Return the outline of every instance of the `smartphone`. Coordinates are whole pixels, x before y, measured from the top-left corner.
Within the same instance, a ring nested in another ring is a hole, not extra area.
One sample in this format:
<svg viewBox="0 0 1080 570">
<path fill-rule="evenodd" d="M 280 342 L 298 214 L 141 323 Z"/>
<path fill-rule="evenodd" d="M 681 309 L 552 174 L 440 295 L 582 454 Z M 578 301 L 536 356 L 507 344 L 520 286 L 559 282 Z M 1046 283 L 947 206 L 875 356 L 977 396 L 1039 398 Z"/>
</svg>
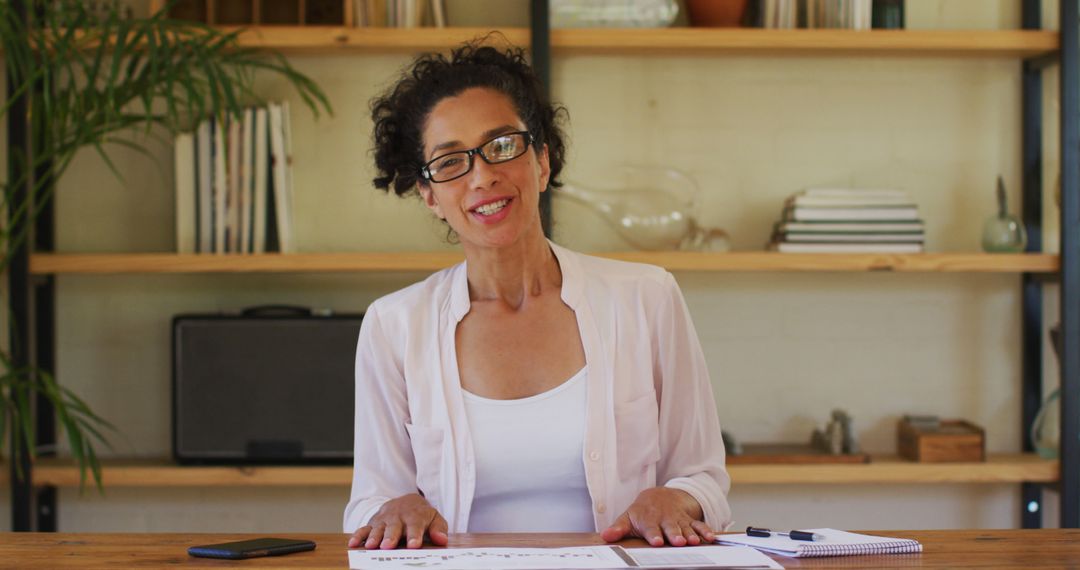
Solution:
<svg viewBox="0 0 1080 570">
<path fill-rule="evenodd" d="M 190 547 L 187 552 L 190 556 L 230 559 L 242 559 L 266 556 L 277 556 L 297 552 L 314 550 L 316 546 L 314 541 L 277 538 L 260 538 L 248 540 Z"/>
</svg>

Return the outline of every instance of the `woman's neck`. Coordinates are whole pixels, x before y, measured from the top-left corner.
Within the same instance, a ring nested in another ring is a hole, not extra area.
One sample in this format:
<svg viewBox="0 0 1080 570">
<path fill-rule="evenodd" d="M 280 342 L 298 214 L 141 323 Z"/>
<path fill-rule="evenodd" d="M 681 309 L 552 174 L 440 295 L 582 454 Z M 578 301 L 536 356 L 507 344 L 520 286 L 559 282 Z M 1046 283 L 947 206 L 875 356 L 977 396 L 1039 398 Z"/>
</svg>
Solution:
<svg viewBox="0 0 1080 570">
<path fill-rule="evenodd" d="M 548 291 L 561 289 L 562 276 L 557 260 L 542 232 L 534 232 L 511 246 L 499 248 L 465 247 L 470 298 L 471 302 L 500 301 L 512 310 L 519 309 L 531 297 L 537 297 Z"/>
</svg>

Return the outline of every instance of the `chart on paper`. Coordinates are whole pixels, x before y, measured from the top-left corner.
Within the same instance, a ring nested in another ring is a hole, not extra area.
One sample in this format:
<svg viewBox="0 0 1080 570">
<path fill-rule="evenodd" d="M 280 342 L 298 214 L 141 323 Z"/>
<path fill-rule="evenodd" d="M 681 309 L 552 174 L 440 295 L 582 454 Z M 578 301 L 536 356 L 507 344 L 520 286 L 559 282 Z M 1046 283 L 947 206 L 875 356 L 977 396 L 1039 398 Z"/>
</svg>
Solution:
<svg viewBox="0 0 1080 570">
<path fill-rule="evenodd" d="M 565 568 L 584 569 L 655 568 L 757 568 L 782 569 L 773 560 L 751 548 L 741 547 L 705 546 L 684 548 L 646 549 L 626 549 L 616 546 L 583 546 L 562 548 L 493 548 L 398 550 L 348 550 L 350 568 L 356 570 L 403 570 L 407 569 L 468 570 L 506 569 L 511 570 L 535 570 Z"/>
<path fill-rule="evenodd" d="M 423 550 L 349 550 L 350 568 L 364 570 L 417 569 L 478 569 L 501 568 L 520 570 L 555 568 L 580 568 L 584 569 L 621 568 L 627 565 L 610 547 L 586 547 L 538 549 L 512 548 L 433 549 Z"/>
</svg>

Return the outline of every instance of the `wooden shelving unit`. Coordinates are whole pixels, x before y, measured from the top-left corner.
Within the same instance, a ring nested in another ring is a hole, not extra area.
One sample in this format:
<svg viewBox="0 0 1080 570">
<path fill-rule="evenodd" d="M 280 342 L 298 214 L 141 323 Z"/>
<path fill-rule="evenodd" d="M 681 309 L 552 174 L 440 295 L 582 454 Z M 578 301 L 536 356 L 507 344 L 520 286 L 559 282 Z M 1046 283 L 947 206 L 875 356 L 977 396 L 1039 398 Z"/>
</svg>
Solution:
<svg viewBox="0 0 1080 570">
<path fill-rule="evenodd" d="M 1005 58 L 1019 60 L 1057 57 L 1062 41 L 1059 32 L 1043 30 L 951 31 L 926 30 L 788 30 L 667 28 L 659 29 L 552 29 L 549 44 L 556 55 L 624 54 L 637 56 L 678 55 L 773 57 L 864 57 Z M 30 257 L 30 272 L 37 275 L 386 272 L 401 271 L 431 272 L 461 261 L 461 254 L 440 252 L 396 253 L 334 253 L 243 255 L 184 255 L 165 253 L 99 254 L 35 254 Z M 755 272 L 865 272 L 1058 274 L 1061 258 L 1051 254 L 1014 254 L 953 253 L 904 255 L 783 254 L 766 252 L 708 253 L 670 252 L 601 253 L 605 257 L 656 264 L 672 271 Z M 1050 483 L 1060 482 L 1061 463 L 1031 454 L 997 454 L 980 463 L 914 463 L 891 456 L 876 456 L 867 464 L 763 465 L 729 465 L 729 472 L 735 485 L 828 484 L 983 484 Z M 242 29 L 239 44 L 258 49 L 274 49 L 290 55 L 444 51 L 491 32 L 480 28 L 356 28 L 344 26 L 268 26 Z M 166 459 L 106 460 L 103 471 L 105 487 L 347 487 L 352 480 L 352 466 L 253 467 L 179 466 Z M 81 476 L 69 460 L 39 459 L 33 466 L 34 486 L 78 488 Z M 510 28 L 499 31 L 511 44 L 528 47 L 531 35 L 528 29 Z M 0 486 L 8 486 L 10 466 L 0 462 Z"/>
<path fill-rule="evenodd" d="M 1027 58 L 1054 54 L 1058 48 L 1059 34 L 1053 31 L 994 30 L 988 31 L 890 30 L 859 31 L 847 30 L 790 30 L 679 28 L 652 29 L 559 29 L 551 31 L 551 47 L 555 53 L 708 54 L 733 53 L 768 56 L 816 56 L 829 55 L 864 56 L 994 57 Z M 491 29 L 471 28 L 411 28 L 285 27 L 246 27 L 239 37 L 243 46 L 275 49 L 288 53 L 362 50 L 415 52 L 425 50 L 447 50 L 464 42 L 490 33 Z M 498 31 L 513 45 L 528 46 L 529 30 L 520 28 L 506 28 Z"/>
<path fill-rule="evenodd" d="M 201 254 L 33 254 L 29 266 L 33 274 L 142 274 L 167 273 L 264 273 L 435 271 L 462 261 L 461 254 L 454 252 L 397 252 L 393 253 L 340 253 L 225 255 Z M 672 271 L 787 272 L 794 271 L 829 272 L 890 271 L 903 272 L 1056 273 L 1059 266 L 1058 255 L 1045 254 L 926 253 L 922 254 L 795 254 L 769 252 L 702 253 L 688 252 L 619 252 L 597 254 L 609 258 L 654 264 Z"/>
<path fill-rule="evenodd" d="M 915 463 L 892 456 L 876 456 L 867 464 L 827 464 L 805 465 L 778 464 L 762 465 L 729 465 L 728 470 L 735 485 L 795 484 L 917 484 L 970 483 L 1001 484 L 1027 481 L 1049 483 L 1058 481 L 1059 463 L 1030 454 L 990 455 L 985 463 Z M 164 459 L 108 460 L 103 467 L 103 481 L 106 488 L 127 487 L 287 486 L 348 486 L 352 479 L 352 466 L 268 466 L 258 467 L 202 466 L 178 466 Z M 34 484 L 71 488 L 80 485 L 78 470 L 67 460 L 41 459 L 34 466 Z M 0 472 L 0 484 L 6 484 L 7 470 Z"/>
</svg>

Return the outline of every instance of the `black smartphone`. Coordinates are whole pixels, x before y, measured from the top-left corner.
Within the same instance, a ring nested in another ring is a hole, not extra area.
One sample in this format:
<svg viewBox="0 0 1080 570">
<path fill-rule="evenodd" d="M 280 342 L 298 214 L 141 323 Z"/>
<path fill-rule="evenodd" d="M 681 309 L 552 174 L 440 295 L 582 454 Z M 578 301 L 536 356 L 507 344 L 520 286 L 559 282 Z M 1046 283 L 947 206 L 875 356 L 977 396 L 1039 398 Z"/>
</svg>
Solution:
<svg viewBox="0 0 1080 570">
<path fill-rule="evenodd" d="M 189 547 L 188 552 L 190 556 L 230 559 L 242 559 L 266 556 L 277 556 L 297 552 L 314 550 L 316 546 L 314 541 L 277 538 L 260 538 L 248 540 Z"/>
</svg>

